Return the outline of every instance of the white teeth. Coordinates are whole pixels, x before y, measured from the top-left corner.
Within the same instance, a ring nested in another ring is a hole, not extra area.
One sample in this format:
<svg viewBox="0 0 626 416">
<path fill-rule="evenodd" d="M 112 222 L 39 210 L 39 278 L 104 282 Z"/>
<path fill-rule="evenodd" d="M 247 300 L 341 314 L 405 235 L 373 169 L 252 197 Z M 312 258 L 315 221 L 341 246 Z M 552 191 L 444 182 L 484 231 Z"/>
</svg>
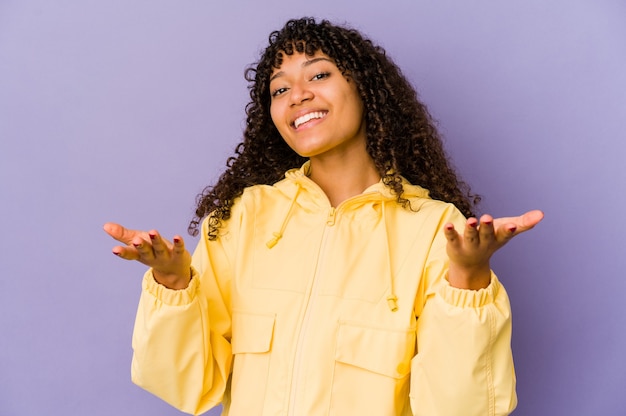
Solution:
<svg viewBox="0 0 626 416">
<path fill-rule="evenodd" d="M 296 129 L 303 124 L 313 119 L 319 119 L 324 117 L 326 113 L 320 112 L 312 112 L 297 118 L 294 122 L 294 126 Z"/>
</svg>

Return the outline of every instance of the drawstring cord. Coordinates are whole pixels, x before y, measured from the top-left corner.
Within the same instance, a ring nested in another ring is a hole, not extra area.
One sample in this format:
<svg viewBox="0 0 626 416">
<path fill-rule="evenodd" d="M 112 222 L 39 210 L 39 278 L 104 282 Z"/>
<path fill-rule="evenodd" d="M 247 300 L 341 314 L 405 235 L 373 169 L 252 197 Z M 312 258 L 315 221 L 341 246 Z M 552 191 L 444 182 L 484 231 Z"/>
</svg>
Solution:
<svg viewBox="0 0 626 416">
<path fill-rule="evenodd" d="M 382 217 L 383 225 L 385 230 L 385 234 L 387 250 L 387 257 L 389 272 L 388 276 L 389 282 L 389 295 L 386 300 L 390 311 L 394 312 L 398 310 L 397 300 L 398 300 L 394 290 L 393 274 L 391 264 L 391 256 L 387 224 L 386 222 L 385 203 L 384 199 L 381 203 L 382 207 Z"/>
<path fill-rule="evenodd" d="M 290 205 L 288 210 L 283 220 L 283 222 L 278 232 L 273 232 L 273 237 L 265 244 L 269 249 L 273 248 L 283 236 L 288 220 L 290 217 L 294 206 L 301 189 L 301 185 L 297 182 L 297 188 Z"/>
</svg>

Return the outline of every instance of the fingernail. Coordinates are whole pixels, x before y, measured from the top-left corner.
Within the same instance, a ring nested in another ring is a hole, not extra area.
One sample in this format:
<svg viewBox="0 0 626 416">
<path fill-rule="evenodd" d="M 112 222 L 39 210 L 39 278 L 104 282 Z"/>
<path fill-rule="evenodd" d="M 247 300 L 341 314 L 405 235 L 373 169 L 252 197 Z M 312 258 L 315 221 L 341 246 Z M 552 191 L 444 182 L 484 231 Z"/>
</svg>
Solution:
<svg viewBox="0 0 626 416">
<path fill-rule="evenodd" d="M 174 243 L 178 243 L 180 242 L 180 238 L 176 237 L 173 238 Z"/>
<path fill-rule="evenodd" d="M 112 253 L 117 256 L 120 256 L 121 254 L 121 253 L 113 251 Z"/>
<path fill-rule="evenodd" d="M 514 233 L 515 232 L 517 228 L 515 227 L 513 227 L 509 229 L 510 234 L 511 233 Z"/>
<path fill-rule="evenodd" d="M 133 244 L 134 247 L 139 248 L 141 245 L 142 244 L 134 243 Z"/>
<path fill-rule="evenodd" d="M 156 238 L 156 234 L 150 233 L 149 234 L 150 239 L 154 240 Z"/>
</svg>

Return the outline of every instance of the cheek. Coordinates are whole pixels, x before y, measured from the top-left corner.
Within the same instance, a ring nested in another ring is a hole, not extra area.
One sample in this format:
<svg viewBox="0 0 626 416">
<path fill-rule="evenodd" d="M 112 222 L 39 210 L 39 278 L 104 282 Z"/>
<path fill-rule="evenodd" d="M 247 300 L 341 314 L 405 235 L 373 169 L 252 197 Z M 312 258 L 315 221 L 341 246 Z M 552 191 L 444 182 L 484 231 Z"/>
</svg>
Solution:
<svg viewBox="0 0 626 416">
<path fill-rule="evenodd" d="M 285 123 L 281 121 L 283 120 L 280 114 L 282 114 L 278 106 L 270 105 L 270 116 L 273 123 L 281 137 L 285 140 L 286 134 L 287 133 Z"/>
<path fill-rule="evenodd" d="M 273 104 L 271 105 L 270 106 L 270 116 L 273 123 L 277 129 L 281 132 L 281 127 L 280 118 L 279 116 L 280 112 L 277 106 Z"/>
<path fill-rule="evenodd" d="M 270 106 L 270 116 L 272 121 L 276 126 L 276 112 L 275 107 L 272 103 Z"/>
<path fill-rule="evenodd" d="M 358 124 L 362 124 L 364 117 L 364 110 L 363 105 L 360 99 L 352 97 L 350 101 L 350 115 L 353 120 Z"/>
<path fill-rule="evenodd" d="M 355 114 L 362 115 L 364 108 L 363 103 L 361 99 L 355 86 L 350 84 L 348 84 L 346 89 L 344 89 L 342 98 L 345 108 L 349 110 L 351 114 Z"/>
</svg>

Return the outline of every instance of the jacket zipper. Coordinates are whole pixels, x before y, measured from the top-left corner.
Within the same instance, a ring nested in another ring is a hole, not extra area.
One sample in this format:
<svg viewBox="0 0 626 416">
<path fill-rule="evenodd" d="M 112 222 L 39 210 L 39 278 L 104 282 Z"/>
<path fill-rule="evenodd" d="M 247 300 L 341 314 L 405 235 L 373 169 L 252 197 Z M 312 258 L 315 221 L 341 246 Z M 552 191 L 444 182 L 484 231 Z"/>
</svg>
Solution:
<svg viewBox="0 0 626 416">
<path fill-rule="evenodd" d="M 329 226 L 333 226 L 335 223 L 336 208 L 332 207 L 330 209 L 329 215 L 328 215 L 326 224 Z"/>
<path fill-rule="evenodd" d="M 306 305 L 301 327 L 298 336 L 294 361 L 289 399 L 288 415 L 293 416 L 295 411 L 296 397 L 298 393 L 298 387 L 300 375 L 303 351 L 307 332 L 316 298 L 319 278 L 318 275 L 320 271 L 325 263 L 326 255 L 326 247 L 329 235 L 331 234 L 331 227 L 334 226 L 336 218 L 336 208 L 331 207 L 328 214 L 326 222 L 327 227 L 324 230 L 320 246 L 320 254 L 316 266 L 308 296 L 306 300 Z"/>
</svg>

